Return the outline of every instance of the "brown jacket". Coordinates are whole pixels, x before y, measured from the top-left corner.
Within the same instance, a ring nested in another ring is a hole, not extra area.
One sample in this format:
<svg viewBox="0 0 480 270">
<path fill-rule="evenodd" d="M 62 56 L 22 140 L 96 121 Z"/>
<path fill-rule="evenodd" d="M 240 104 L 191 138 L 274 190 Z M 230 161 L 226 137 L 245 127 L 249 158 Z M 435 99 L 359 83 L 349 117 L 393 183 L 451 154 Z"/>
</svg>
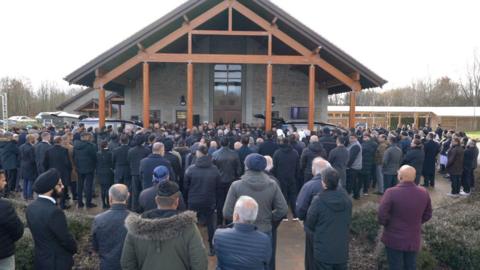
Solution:
<svg viewBox="0 0 480 270">
<path fill-rule="evenodd" d="M 462 175 L 463 169 L 464 149 L 459 145 L 454 145 L 456 146 L 452 146 L 448 152 L 448 162 L 446 168 L 447 168 L 447 172 L 451 175 Z"/>
<path fill-rule="evenodd" d="M 388 147 L 388 146 L 387 142 L 382 142 L 384 143 L 379 143 L 379 144 L 376 151 L 375 156 L 375 164 L 378 165 L 382 165 L 383 163 L 383 157 L 385 152 Z"/>
<path fill-rule="evenodd" d="M 70 179 L 72 182 L 76 182 L 78 179 L 78 177 L 74 160 L 73 159 L 73 146 L 70 144 L 65 144 L 62 146 L 68 150 L 68 152 L 70 161 L 72 165 L 72 169 L 70 177 Z"/>
</svg>

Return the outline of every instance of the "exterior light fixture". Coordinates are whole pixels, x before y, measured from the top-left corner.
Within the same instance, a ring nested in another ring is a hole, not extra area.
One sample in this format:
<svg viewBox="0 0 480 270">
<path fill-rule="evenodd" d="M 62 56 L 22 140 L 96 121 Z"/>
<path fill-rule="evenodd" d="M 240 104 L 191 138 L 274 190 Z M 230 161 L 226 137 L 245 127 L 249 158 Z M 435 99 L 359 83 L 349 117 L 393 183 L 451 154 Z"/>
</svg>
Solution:
<svg viewBox="0 0 480 270">
<path fill-rule="evenodd" d="M 181 106 L 185 106 L 186 105 L 186 101 L 185 96 L 182 95 L 180 98 L 180 104 Z"/>
</svg>

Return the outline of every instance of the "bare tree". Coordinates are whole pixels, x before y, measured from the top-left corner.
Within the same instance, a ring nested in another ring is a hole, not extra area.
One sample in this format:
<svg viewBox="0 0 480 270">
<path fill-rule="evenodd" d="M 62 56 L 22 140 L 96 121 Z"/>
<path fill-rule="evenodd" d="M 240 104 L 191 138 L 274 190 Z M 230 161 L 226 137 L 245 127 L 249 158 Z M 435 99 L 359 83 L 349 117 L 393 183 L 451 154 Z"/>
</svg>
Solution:
<svg viewBox="0 0 480 270">
<path fill-rule="evenodd" d="M 480 62 L 480 58 L 476 51 L 474 55 L 472 64 L 467 65 L 467 69 L 465 79 L 461 80 L 460 87 L 466 99 L 470 101 L 474 108 L 474 119 L 472 127 L 472 130 L 478 130 L 477 124 L 476 115 L 476 108 L 480 102 Z"/>
</svg>

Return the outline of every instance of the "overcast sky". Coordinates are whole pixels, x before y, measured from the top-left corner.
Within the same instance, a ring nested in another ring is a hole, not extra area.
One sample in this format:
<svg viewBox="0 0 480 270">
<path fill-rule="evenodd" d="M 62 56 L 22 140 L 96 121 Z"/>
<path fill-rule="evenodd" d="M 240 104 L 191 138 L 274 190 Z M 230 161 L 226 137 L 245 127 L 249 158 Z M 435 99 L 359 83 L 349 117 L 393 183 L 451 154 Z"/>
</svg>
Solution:
<svg viewBox="0 0 480 270">
<path fill-rule="evenodd" d="M 271 0 L 302 22 L 361 62 L 375 72 L 390 82 L 384 87 L 389 88 L 407 85 L 418 79 L 435 78 L 445 75 L 455 79 L 461 78 L 476 49 L 480 55 L 480 21 L 479 17 L 480 1 L 461 0 L 457 1 L 443 0 L 409 0 L 397 1 L 375 0 L 324 1 L 316 0 Z M 24 0 L 22 1 L 0 1 L 0 77 L 9 76 L 28 78 L 36 88 L 44 80 L 55 81 L 63 86 L 67 85 L 62 78 L 92 59 L 159 18 L 185 1 L 179 0 L 114 0 L 84 0 L 80 1 L 50 0 Z"/>
</svg>

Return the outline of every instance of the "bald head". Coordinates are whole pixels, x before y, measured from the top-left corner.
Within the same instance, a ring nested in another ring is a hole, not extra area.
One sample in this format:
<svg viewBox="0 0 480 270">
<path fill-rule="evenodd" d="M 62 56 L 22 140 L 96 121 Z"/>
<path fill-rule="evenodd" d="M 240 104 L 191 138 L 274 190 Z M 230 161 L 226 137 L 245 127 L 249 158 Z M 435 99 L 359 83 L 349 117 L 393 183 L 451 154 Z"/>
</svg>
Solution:
<svg viewBox="0 0 480 270">
<path fill-rule="evenodd" d="M 324 170 L 331 167 L 330 163 L 326 160 L 320 157 L 316 157 L 312 162 L 312 172 L 315 176 L 323 173 Z"/>
<path fill-rule="evenodd" d="M 310 143 L 317 142 L 319 141 L 318 136 L 314 135 L 313 134 L 310 138 Z"/>
<path fill-rule="evenodd" d="M 398 178 L 400 181 L 401 182 L 414 182 L 416 175 L 416 171 L 414 167 L 407 165 L 405 165 L 401 167 L 398 172 Z"/>
<path fill-rule="evenodd" d="M 126 204 L 127 200 L 128 200 L 129 194 L 127 186 L 123 184 L 115 184 L 110 187 L 109 192 L 109 200 L 111 205 L 114 204 Z"/>
<path fill-rule="evenodd" d="M 152 153 L 154 154 L 158 154 L 163 156 L 164 154 L 164 144 L 160 142 L 156 142 L 152 147 Z"/>
</svg>

